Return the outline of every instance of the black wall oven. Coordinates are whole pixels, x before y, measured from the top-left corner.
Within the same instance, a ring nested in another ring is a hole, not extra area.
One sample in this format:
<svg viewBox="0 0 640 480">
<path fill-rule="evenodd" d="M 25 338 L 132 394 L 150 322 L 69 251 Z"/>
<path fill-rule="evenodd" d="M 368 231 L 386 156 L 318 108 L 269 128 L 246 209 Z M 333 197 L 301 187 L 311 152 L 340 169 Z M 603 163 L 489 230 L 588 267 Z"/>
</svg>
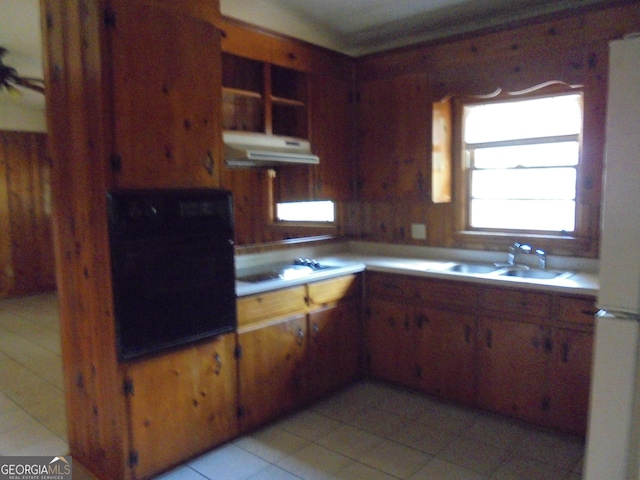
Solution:
<svg viewBox="0 0 640 480">
<path fill-rule="evenodd" d="M 108 195 L 110 247 L 118 359 L 124 361 L 152 354 L 232 331 L 236 328 L 236 311 L 232 199 L 230 192 L 213 189 L 192 190 L 130 190 L 112 191 Z"/>
</svg>

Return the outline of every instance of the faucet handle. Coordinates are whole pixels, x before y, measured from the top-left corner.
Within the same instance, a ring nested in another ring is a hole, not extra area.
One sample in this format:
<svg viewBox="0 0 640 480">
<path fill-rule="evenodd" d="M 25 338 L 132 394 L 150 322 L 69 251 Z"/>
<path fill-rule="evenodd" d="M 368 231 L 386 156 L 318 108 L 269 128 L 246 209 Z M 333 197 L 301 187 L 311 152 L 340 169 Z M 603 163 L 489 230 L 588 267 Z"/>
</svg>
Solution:
<svg viewBox="0 0 640 480">
<path fill-rule="evenodd" d="M 538 257 L 539 264 L 539 268 L 544 269 L 548 268 L 547 267 L 547 257 L 546 252 L 542 249 L 536 249 L 535 252 Z"/>
</svg>

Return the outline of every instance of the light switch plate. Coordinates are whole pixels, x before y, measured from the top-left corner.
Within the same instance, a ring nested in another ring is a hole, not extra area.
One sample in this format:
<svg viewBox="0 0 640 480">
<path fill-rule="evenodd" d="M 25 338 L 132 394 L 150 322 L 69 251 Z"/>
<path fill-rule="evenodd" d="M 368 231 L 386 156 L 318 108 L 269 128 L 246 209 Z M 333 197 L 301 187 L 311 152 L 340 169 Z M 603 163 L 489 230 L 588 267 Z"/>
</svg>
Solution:
<svg viewBox="0 0 640 480">
<path fill-rule="evenodd" d="M 421 240 L 426 240 L 427 236 L 426 235 L 426 224 L 411 224 L 411 235 L 412 239 Z"/>
</svg>

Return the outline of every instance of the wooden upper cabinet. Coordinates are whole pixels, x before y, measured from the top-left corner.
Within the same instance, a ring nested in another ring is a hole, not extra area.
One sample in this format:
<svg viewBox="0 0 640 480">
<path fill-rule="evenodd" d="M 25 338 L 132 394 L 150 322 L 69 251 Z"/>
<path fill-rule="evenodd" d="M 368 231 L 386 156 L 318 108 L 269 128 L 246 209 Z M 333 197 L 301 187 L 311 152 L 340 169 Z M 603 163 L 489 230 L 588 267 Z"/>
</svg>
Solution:
<svg viewBox="0 0 640 480">
<path fill-rule="evenodd" d="M 427 199 L 430 193 L 430 165 L 432 125 L 432 105 L 428 74 L 420 73 L 361 82 L 359 86 L 357 157 L 359 197 L 363 200 L 416 199 Z"/>
<path fill-rule="evenodd" d="M 219 30 L 209 22 L 141 2 L 113 0 L 106 21 L 109 34 L 115 138 L 112 163 L 116 186 L 133 188 L 218 186 L 218 171 L 222 151 L 221 128 L 221 51 Z"/>
<path fill-rule="evenodd" d="M 307 75 L 303 72 L 230 54 L 223 53 L 223 76 L 222 85 L 223 107 L 223 130 L 256 133 L 308 139 L 309 134 L 308 128 L 307 89 Z"/>
<path fill-rule="evenodd" d="M 315 167 L 314 182 L 314 199 L 319 200 L 348 201 L 352 199 L 354 192 L 352 187 L 355 173 L 355 169 L 353 159 L 352 134 L 354 127 L 353 103 L 351 99 L 352 89 L 350 82 L 344 79 L 315 74 L 311 74 L 310 80 L 311 136 L 314 153 L 320 157 L 320 163 Z"/>
</svg>

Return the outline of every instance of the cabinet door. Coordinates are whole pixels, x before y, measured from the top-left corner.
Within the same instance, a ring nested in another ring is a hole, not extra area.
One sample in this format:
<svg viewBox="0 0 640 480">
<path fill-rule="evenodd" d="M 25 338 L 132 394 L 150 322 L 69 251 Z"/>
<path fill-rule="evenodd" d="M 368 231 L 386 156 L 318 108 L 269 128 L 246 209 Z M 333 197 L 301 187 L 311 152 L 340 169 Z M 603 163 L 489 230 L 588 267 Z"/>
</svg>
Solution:
<svg viewBox="0 0 640 480">
<path fill-rule="evenodd" d="M 300 314 L 263 327 L 238 333 L 238 342 L 241 349 L 241 357 L 238 362 L 240 410 L 240 425 L 243 432 L 281 415 L 297 406 L 303 396 L 303 369 L 306 356 L 306 315 Z"/>
<path fill-rule="evenodd" d="M 427 392 L 441 397 L 469 404 L 475 402 L 477 390 L 476 332 L 477 328 L 475 315 L 430 308 L 422 308 L 417 311 L 416 357 L 415 362 L 417 366 L 418 387 Z"/>
<path fill-rule="evenodd" d="M 369 375 L 375 379 L 385 380 L 411 386 L 415 384 L 417 378 L 415 360 L 415 327 L 414 308 L 405 304 L 375 299 L 370 299 L 368 317 L 366 321 L 365 334 L 367 345 L 367 360 Z"/>
<path fill-rule="evenodd" d="M 512 321 L 480 317 L 479 344 L 479 402 L 481 406 L 494 411 L 537 423 L 541 422 L 545 412 L 548 408 L 547 387 L 546 383 L 552 346 L 549 329 L 539 325 L 522 321 Z"/>
<path fill-rule="evenodd" d="M 213 25 L 202 20 L 143 3 L 124 0 L 114 0 L 110 2 L 113 14 L 109 29 L 110 37 L 115 137 L 114 153 L 120 156 L 114 167 L 116 184 L 120 187 L 169 187 L 218 186 L 218 166 L 222 151 L 221 128 L 221 52 L 219 32 Z"/>
<path fill-rule="evenodd" d="M 131 364 L 126 367 L 126 374 L 131 386 L 128 401 L 132 446 L 138 457 L 138 461 L 134 468 L 135 478 L 146 478 L 190 458 L 238 435 L 237 410 L 237 387 L 236 364 L 234 355 L 235 334 L 220 336 L 213 341 Z"/>
<path fill-rule="evenodd" d="M 359 328 L 360 302 L 347 302 L 309 313 L 309 351 L 306 377 L 308 398 L 313 399 L 321 397 L 332 391 L 353 381 L 357 377 L 362 336 Z"/>
<path fill-rule="evenodd" d="M 358 181 L 360 189 L 360 198 L 364 200 L 401 199 L 406 201 L 407 195 L 422 199 L 428 194 L 430 182 L 431 108 L 428 74 L 407 74 L 396 77 L 363 82 L 358 85 L 360 99 L 358 107 Z"/>
<path fill-rule="evenodd" d="M 346 80 L 339 79 L 315 74 L 310 76 L 310 88 L 312 121 L 311 136 L 313 143 L 314 153 L 320 157 L 320 164 L 314 168 L 314 199 L 319 200 L 348 201 L 353 198 L 352 183 L 355 177 L 351 136 L 354 124 L 354 117 L 349 99 L 351 91 L 351 84 Z"/>
<path fill-rule="evenodd" d="M 589 400 L 593 342 L 593 334 L 589 332 L 564 329 L 554 329 L 554 352 L 552 365 L 550 370 L 549 387 L 550 408 L 548 417 L 550 425 L 570 433 L 581 435 L 586 435 Z"/>
</svg>

